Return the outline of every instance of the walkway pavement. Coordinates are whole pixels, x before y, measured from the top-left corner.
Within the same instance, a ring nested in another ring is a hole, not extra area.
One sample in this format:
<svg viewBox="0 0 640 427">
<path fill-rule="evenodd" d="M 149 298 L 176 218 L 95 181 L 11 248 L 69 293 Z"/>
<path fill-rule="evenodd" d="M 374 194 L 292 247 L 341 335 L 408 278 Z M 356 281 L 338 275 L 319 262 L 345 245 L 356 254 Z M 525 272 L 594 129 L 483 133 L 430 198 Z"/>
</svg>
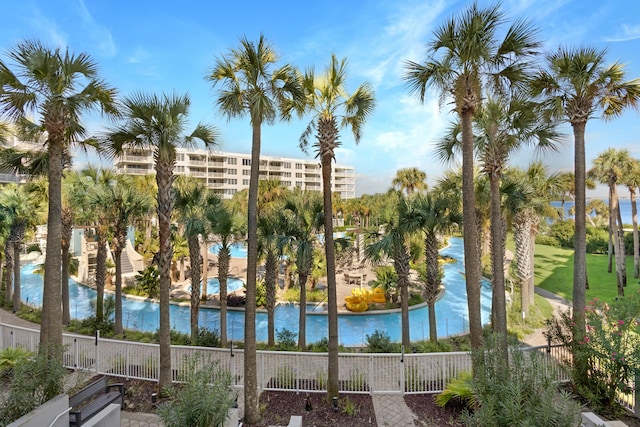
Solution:
<svg viewBox="0 0 640 427">
<path fill-rule="evenodd" d="M 416 416 L 405 403 L 402 394 L 376 394 L 372 395 L 373 404 L 378 427 L 415 427 Z M 125 411 L 121 411 L 121 427 L 163 427 L 158 416 L 154 414 Z M 535 292 L 547 299 L 554 308 L 554 315 L 558 315 L 570 306 L 567 300 L 542 289 L 536 288 Z M 10 312 L 0 309 L 0 322 L 19 326 L 39 329 L 39 325 L 19 318 Z M 547 345 L 547 341 L 540 329 L 523 340 L 527 344 L 533 346 Z M 242 396 L 239 396 L 239 405 L 242 412 Z"/>
</svg>

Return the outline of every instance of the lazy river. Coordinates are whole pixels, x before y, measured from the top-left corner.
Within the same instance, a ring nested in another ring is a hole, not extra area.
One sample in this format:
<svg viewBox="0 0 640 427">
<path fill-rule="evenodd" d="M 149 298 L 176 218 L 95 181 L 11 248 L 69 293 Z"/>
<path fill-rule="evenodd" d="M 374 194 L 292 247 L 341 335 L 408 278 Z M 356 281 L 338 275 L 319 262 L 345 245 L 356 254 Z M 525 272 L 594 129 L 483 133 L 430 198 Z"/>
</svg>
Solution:
<svg viewBox="0 0 640 427">
<path fill-rule="evenodd" d="M 439 338 L 468 332 L 468 317 L 463 259 L 463 243 L 461 238 L 451 238 L 449 246 L 442 250 L 441 254 L 455 258 L 457 262 L 444 264 L 444 276 L 445 294 L 436 304 L 437 330 Z M 377 330 L 385 331 L 394 342 L 401 341 L 401 322 L 399 310 L 389 312 L 381 311 L 338 315 L 339 339 L 340 344 L 349 347 L 366 345 L 366 336 Z M 123 324 L 125 328 L 146 331 L 157 331 L 159 323 L 159 306 L 155 302 L 138 298 L 123 297 Z M 70 279 L 70 310 L 72 318 L 81 319 L 94 315 L 91 303 L 96 297 L 96 291 Z M 34 273 L 35 264 L 27 264 L 21 268 L 21 296 L 26 303 L 41 307 L 43 282 L 41 275 Z M 326 314 L 311 303 L 308 307 L 306 334 L 308 343 L 316 342 L 328 336 Z M 410 309 L 409 317 L 411 340 L 429 339 L 428 310 L 426 306 L 418 306 Z M 296 304 L 279 304 L 275 310 L 275 331 L 287 329 L 297 334 L 299 310 Z M 190 308 L 188 304 L 171 304 L 170 315 L 172 328 L 188 334 L 190 326 Z M 241 342 L 244 335 L 244 311 L 229 309 L 227 316 L 228 339 Z M 219 309 L 200 307 L 200 326 L 214 330 L 219 330 Z M 482 323 L 489 322 L 491 302 L 491 284 L 484 279 L 481 288 Z M 256 336 L 259 341 L 267 341 L 267 313 L 259 309 L 256 320 Z"/>
</svg>

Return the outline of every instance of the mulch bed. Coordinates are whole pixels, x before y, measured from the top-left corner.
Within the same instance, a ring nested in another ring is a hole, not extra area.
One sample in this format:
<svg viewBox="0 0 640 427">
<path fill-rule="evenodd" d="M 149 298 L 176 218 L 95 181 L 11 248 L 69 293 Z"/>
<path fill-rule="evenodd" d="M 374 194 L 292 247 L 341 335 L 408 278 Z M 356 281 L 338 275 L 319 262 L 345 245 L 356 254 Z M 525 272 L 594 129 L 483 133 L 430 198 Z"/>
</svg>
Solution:
<svg viewBox="0 0 640 427">
<path fill-rule="evenodd" d="M 462 405 L 456 405 L 452 403 L 448 404 L 444 409 L 436 404 L 434 394 L 413 394 L 404 396 L 404 400 L 407 405 L 417 417 L 416 426 L 465 426 L 459 419 L 459 415 L 463 409 Z"/>
</svg>

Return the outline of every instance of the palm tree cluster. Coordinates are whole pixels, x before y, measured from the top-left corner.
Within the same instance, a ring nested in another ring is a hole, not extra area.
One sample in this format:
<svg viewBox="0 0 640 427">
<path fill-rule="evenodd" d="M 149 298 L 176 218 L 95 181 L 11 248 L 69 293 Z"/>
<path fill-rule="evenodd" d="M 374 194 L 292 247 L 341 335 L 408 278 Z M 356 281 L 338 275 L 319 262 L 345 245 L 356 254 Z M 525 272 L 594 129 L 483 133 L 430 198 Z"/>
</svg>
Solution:
<svg viewBox="0 0 640 427">
<path fill-rule="evenodd" d="M 241 192 L 231 201 L 218 200 L 200 180 L 175 177 L 176 147 L 219 144 L 221 134 L 215 126 L 200 123 L 188 132 L 190 101 L 188 94 L 135 93 L 118 100 L 116 89 L 102 80 L 91 56 L 48 47 L 37 41 L 19 42 L 0 62 L 0 115 L 0 143 L 12 132 L 21 139 L 40 142 L 46 151 L 30 153 L 2 149 L 0 159 L 4 169 L 46 176 L 23 187 L 5 186 L 0 195 L 0 235 L 5 236 L 5 297 L 17 311 L 20 303 L 19 254 L 27 232 L 37 223 L 47 222 L 47 233 L 40 349 L 53 358 L 62 358 L 62 325 L 70 322 L 68 288 L 71 228 L 85 225 L 92 232 L 98 247 L 95 285 L 97 290 L 96 321 L 104 320 L 104 292 L 108 275 L 107 260 L 112 252 L 115 266 L 115 333 L 122 334 L 122 255 L 127 245 L 127 226 L 137 225 L 158 272 L 160 311 L 160 388 L 172 383 L 169 306 L 172 264 L 176 258 L 189 261 L 192 342 L 197 340 L 199 303 L 207 297 L 207 246 L 214 238 L 219 242 L 220 316 L 221 343 L 227 345 L 226 306 L 231 244 L 247 240 L 247 271 L 244 343 L 244 386 L 245 420 L 250 425 L 259 421 L 255 322 L 259 264 L 263 262 L 270 344 L 274 344 L 273 315 L 282 263 L 296 272 L 301 297 L 299 347 L 305 350 L 305 305 L 307 284 L 318 258 L 316 235 L 324 232 L 328 309 L 328 398 L 339 396 L 336 260 L 340 247 L 334 240 L 334 218 L 342 218 L 356 225 L 355 253 L 359 262 L 362 248 L 369 260 L 393 265 L 402 306 L 402 344 L 410 347 L 408 306 L 411 266 L 420 257 L 426 265 L 418 280 L 429 307 L 430 338 L 437 340 L 435 302 L 442 286 L 437 252 L 446 235 L 457 229 L 463 233 L 469 328 L 473 348 L 483 346 L 480 298 L 483 255 L 488 257 L 493 290 L 492 327 L 499 337 L 499 349 L 506 353 L 505 241 L 508 230 L 514 233 L 522 310 L 526 313 L 533 300 L 533 247 L 537 231 L 549 213 L 549 197 L 575 199 L 575 252 L 573 304 L 577 340 L 583 335 L 586 279 L 585 238 L 587 220 L 585 190 L 589 177 L 610 186 L 612 254 L 624 254 L 615 186 L 626 185 L 633 200 L 638 183 L 637 162 L 630 162 L 628 152 L 605 152 L 588 175 L 585 166 L 585 131 L 587 122 L 599 114 L 610 120 L 640 100 L 640 80 L 625 81 L 624 64 L 606 65 L 606 49 L 564 47 L 543 57 L 537 29 L 527 21 L 509 21 L 498 5 L 481 7 L 475 2 L 436 28 L 423 62 L 405 61 L 407 90 L 422 102 L 433 96 L 452 105 L 455 121 L 436 144 L 438 159 L 449 162 L 461 157 L 461 169 L 449 171 L 432 189 L 426 185 L 426 174 L 416 167 L 399 170 L 390 193 L 343 201 L 331 194 L 332 167 L 343 129 L 351 132 L 357 144 L 376 103 L 372 86 L 364 81 L 351 92 L 347 90 L 347 60 L 332 56 L 321 74 L 281 63 L 278 53 L 262 34 L 256 42 L 242 37 L 239 46 L 216 58 L 206 77 L 216 90 L 215 105 L 229 119 L 248 118 L 252 134 L 251 166 L 248 192 Z M 261 127 L 296 117 L 311 116 L 298 144 L 303 151 L 313 147 L 322 169 L 322 199 L 301 191 L 285 191 L 276 183 L 260 181 Z M 108 159 L 133 149 L 153 152 L 156 177 L 136 179 L 115 175 L 107 170 L 70 171 L 72 149 L 91 146 Z M 564 121 L 572 126 L 575 144 L 575 173 L 550 174 L 539 161 L 520 171 L 508 163 L 523 146 L 553 151 L 562 137 L 556 127 Z M 115 121 L 103 133 L 90 137 L 81 120 L 92 109 Z M 634 276 L 640 275 L 637 227 L 634 222 Z M 623 257 L 616 255 L 620 289 L 624 287 Z M 423 247 L 422 256 L 415 255 L 415 245 Z M 367 245 L 360 233 L 367 229 Z"/>
</svg>

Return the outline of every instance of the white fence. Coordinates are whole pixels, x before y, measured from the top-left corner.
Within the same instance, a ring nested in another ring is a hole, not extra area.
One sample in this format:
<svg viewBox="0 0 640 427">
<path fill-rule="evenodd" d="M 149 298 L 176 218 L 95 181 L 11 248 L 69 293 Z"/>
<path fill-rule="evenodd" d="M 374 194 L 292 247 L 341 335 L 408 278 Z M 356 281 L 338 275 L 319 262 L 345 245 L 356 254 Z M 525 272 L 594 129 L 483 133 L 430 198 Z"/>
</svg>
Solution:
<svg viewBox="0 0 640 427">
<path fill-rule="evenodd" d="M 362 393 L 399 393 L 403 394 L 436 393 L 442 391 L 448 382 L 460 373 L 471 369 L 471 357 L 465 351 L 444 353 L 392 354 L 344 353 L 339 355 L 339 388 L 341 392 Z M 107 339 L 68 334 L 63 334 L 63 341 L 65 348 L 63 360 L 66 367 L 91 371 L 100 374 L 157 381 L 159 374 L 159 345 Z M 284 390 L 300 392 L 326 392 L 327 378 L 327 353 L 257 351 L 257 368 L 258 386 L 259 390 Z M 230 371 L 235 385 L 241 388 L 244 382 L 243 373 L 244 354 L 242 350 L 184 346 L 171 346 L 173 378 L 177 381 L 185 370 L 187 358 L 199 352 L 209 359 L 217 360 Z M 21 346 L 31 351 L 37 351 L 40 331 L 0 323 L 0 348 Z M 568 376 L 558 362 L 567 356 L 566 348 L 559 346 L 528 347 L 525 351 L 545 354 L 546 368 L 551 370 L 559 381 L 569 380 Z"/>
</svg>

